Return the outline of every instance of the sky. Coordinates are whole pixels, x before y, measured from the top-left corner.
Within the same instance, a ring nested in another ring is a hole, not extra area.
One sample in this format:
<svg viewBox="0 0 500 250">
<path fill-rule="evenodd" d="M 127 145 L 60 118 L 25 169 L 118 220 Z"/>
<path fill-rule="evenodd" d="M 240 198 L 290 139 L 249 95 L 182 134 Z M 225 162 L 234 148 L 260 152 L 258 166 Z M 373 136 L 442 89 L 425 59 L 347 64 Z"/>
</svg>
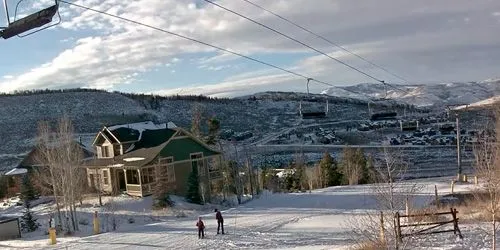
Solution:
<svg viewBox="0 0 500 250">
<path fill-rule="evenodd" d="M 0 41 L 0 92 L 30 89 L 52 89 L 85 87 L 128 92 L 162 94 L 200 94 L 214 96 L 239 96 L 264 91 L 306 91 L 306 79 L 190 41 L 148 28 L 61 3 L 60 12 L 62 20 L 60 24 L 24 38 L 15 37 Z M 500 0 L 423 0 L 419 1 L 409 0 L 252 0 L 253 2 L 295 22 L 406 79 L 405 82 L 314 36 L 242 0 L 220 0 L 216 3 L 263 23 L 384 81 L 396 84 L 435 83 L 457 81 L 476 81 L 500 77 Z M 75 3 L 104 11 L 196 39 L 270 63 L 306 76 L 338 86 L 344 86 L 375 81 L 317 52 L 202 0 L 68 0 Z M 11 20 L 55 4 L 50 0 L 25 0 L 19 4 L 18 17 L 13 17 L 17 0 L 7 0 Z M 319 92 L 329 87 L 321 84 L 311 84 L 311 92 Z M 7 25 L 5 13 L 0 12 L 0 23 Z"/>
</svg>

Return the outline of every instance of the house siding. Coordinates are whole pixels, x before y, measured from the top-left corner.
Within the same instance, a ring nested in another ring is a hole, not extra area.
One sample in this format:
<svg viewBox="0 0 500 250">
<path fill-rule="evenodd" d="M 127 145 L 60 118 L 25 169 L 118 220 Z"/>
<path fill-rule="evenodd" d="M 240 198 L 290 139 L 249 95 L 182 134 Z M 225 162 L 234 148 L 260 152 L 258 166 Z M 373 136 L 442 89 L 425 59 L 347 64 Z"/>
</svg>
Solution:
<svg viewBox="0 0 500 250">
<path fill-rule="evenodd" d="M 175 179 L 175 193 L 179 194 L 180 195 L 185 195 L 187 191 L 188 184 L 188 180 L 189 176 L 192 171 L 192 168 L 190 160 L 189 162 L 178 163 L 174 163 Z"/>
<path fill-rule="evenodd" d="M 112 194 L 113 193 L 114 181 L 115 177 L 114 175 L 114 171 L 110 171 L 110 169 L 108 168 L 103 168 L 101 169 L 87 169 L 87 176 L 89 187 L 93 187 L 91 183 L 94 183 L 94 187 L 98 189 L 100 184 L 100 189 L 104 192 Z M 104 183 L 104 178 L 103 171 L 107 171 L 108 180 L 108 184 L 106 186 Z M 94 179 L 92 182 L 92 175 Z"/>
<path fill-rule="evenodd" d="M 173 139 L 165 146 L 159 154 L 163 157 L 167 157 L 172 156 L 177 161 L 190 160 L 190 154 L 199 152 L 203 153 L 203 156 L 206 157 L 211 156 L 217 154 L 216 152 L 212 151 L 201 145 L 197 142 L 191 138 L 183 138 L 181 139 Z"/>
</svg>

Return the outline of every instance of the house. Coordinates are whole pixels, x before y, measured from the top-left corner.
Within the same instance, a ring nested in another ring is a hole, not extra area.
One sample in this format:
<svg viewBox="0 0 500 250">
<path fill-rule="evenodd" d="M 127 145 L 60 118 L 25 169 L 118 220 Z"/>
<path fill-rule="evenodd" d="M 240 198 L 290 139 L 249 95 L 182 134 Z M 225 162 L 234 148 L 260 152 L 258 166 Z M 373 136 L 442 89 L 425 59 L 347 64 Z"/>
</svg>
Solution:
<svg viewBox="0 0 500 250">
<path fill-rule="evenodd" d="M 3 174 L 10 178 L 10 182 L 11 184 L 8 191 L 8 195 L 14 195 L 20 192 L 21 188 L 22 179 L 25 174 L 30 174 L 34 170 L 39 170 L 47 167 L 45 163 L 43 163 L 43 156 L 38 147 L 34 146 L 31 151 L 29 151 L 19 163 L 16 167 Z M 80 142 L 76 141 L 72 141 L 73 145 L 80 150 L 82 154 L 82 158 L 87 158 L 91 157 L 95 154 L 84 145 Z M 43 191 L 43 187 L 37 185 L 42 185 L 42 183 L 37 183 L 36 188 L 38 193 L 44 194 Z M 47 185 L 46 183 L 43 185 Z"/>
<path fill-rule="evenodd" d="M 193 168 L 197 167 L 200 184 L 200 188 L 205 197 L 210 197 L 211 189 L 215 183 L 222 180 L 222 173 L 218 167 L 221 153 L 211 148 L 188 132 L 172 123 L 164 124 L 155 124 L 150 121 L 104 127 L 97 133 L 92 145 L 96 151 L 96 157 L 85 160 L 83 165 L 87 170 L 87 178 L 90 187 L 111 194 L 123 192 L 133 196 L 145 197 L 153 193 L 158 176 L 157 171 L 166 172 L 168 184 L 174 194 L 183 195 L 187 192 L 188 184 L 188 178 Z"/>
</svg>

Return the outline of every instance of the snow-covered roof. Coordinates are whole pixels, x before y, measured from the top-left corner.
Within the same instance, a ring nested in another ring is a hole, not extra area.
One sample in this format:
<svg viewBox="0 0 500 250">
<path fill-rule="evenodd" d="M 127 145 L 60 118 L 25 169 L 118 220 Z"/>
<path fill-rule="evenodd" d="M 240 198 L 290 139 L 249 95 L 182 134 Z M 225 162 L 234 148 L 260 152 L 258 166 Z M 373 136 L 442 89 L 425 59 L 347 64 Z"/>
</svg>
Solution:
<svg viewBox="0 0 500 250">
<path fill-rule="evenodd" d="M 23 168 L 15 168 L 11 170 L 4 174 L 4 175 L 8 176 L 19 175 L 27 173 L 27 169 Z"/>
<path fill-rule="evenodd" d="M 128 128 L 140 131 L 147 130 L 151 130 L 162 129 L 166 128 L 166 124 L 165 123 L 161 124 L 156 124 L 151 121 L 146 121 L 144 122 L 132 123 L 128 124 L 116 125 L 108 127 L 106 128 L 110 131 L 117 130 L 115 129 L 122 128 Z"/>
</svg>

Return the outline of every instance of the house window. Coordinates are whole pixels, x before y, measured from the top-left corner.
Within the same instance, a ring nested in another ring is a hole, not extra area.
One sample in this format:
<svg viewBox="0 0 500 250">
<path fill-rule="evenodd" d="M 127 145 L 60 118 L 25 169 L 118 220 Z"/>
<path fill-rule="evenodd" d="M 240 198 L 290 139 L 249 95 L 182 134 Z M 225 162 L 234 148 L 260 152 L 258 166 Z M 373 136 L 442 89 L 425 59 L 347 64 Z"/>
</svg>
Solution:
<svg viewBox="0 0 500 250">
<path fill-rule="evenodd" d="M 174 163 L 173 165 L 174 160 L 173 157 L 167 157 L 163 158 L 160 158 L 158 167 L 161 169 L 161 174 L 163 178 L 166 176 L 167 182 L 175 182 L 175 172 Z M 166 173 L 164 172 L 166 169 Z"/>
<path fill-rule="evenodd" d="M 138 185 L 139 184 L 139 180 L 138 171 L 136 170 L 127 170 L 126 172 L 127 184 L 134 184 Z"/>
<path fill-rule="evenodd" d="M 142 170 L 141 176 L 142 180 L 142 184 L 145 184 L 152 183 L 156 180 L 154 180 L 155 176 L 154 168 L 152 167 L 148 168 L 146 168 Z"/>
<path fill-rule="evenodd" d="M 109 185 L 109 172 L 106 170 L 102 170 L 103 176 L 103 184 L 105 185 Z"/>
<path fill-rule="evenodd" d="M 205 175 L 205 172 L 203 166 L 203 162 L 202 157 L 203 159 L 203 153 L 194 153 L 192 154 L 191 155 L 192 167 L 194 168 L 196 167 L 198 171 L 198 175 L 201 176 Z"/>
<path fill-rule="evenodd" d="M 103 158 L 108 158 L 110 157 L 109 148 L 108 150 L 109 146 L 101 146 L 101 154 Z"/>
</svg>

